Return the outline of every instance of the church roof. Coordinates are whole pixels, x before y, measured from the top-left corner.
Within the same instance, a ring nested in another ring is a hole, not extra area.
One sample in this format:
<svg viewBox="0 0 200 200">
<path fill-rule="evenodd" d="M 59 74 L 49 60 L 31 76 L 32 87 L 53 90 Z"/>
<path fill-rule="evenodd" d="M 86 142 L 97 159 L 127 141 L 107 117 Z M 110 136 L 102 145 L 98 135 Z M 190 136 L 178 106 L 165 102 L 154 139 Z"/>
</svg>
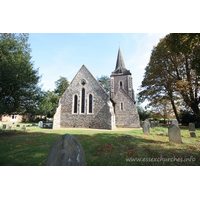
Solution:
<svg viewBox="0 0 200 200">
<path fill-rule="evenodd" d="M 119 47 L 118 53 L 116 65 L 115 71 L 111 73 L 113 74 L 110 75 L 129 75 L 129 74 L 131 75 L 130 71 L 126 69 L 122 55 L 121 50 Z"/>
</svg>

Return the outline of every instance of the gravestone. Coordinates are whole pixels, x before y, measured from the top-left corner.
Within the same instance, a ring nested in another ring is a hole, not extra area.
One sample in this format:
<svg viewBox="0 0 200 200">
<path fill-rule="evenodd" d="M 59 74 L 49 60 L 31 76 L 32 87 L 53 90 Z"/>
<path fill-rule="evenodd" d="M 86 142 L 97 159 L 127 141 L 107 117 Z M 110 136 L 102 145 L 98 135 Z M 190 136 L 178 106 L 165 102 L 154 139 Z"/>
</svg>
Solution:
<svg viewBox="0 0 200 200">
<path fill-rule="evenodd" d="M 3 124 L 3 129 L 7 129 L 7 125 L 5 124 Z"/>
<path fill-rule="evenodd" d="M 36 126 L 36 124 L 32 124 L 32 126 Z"/>
<path fill-rule="evenodd" d="M 0 122 L 0 127 L 1 125 L 1 120 Z"/>
<path fill-rule="evenodd" d="M 84 166 L 85 164 L 85 157 L 83 149 L 81 145 L 75 137 L 69 134 L 65 134 L 65 135 L 60 136 L 53 144 L 50 149 L 48 153 L 46 162 L 46 166 Z"/>
<path fill-rule="evenodd" d="M 39 121 L 38 126 L 38 127 L 42 128 L 43 126 L 43 121 Z"/>
<path fill-rule="evenodd" d="M 143 126 L 143 133 L 149 133 L 150 135 L 150 123 L 148 119 L 147 118 L 144 122 L 142 128 Z"/>
<path fill-rule="evenodd" d="M 190 132 L 190 136 L 192 137 L 196 137 L 196 136 L 195 132 Z"/>
<path fill-rule="evenodd" d="M 16 127 L 20 127 L 20 125 L 16 125 Z"/>
<path fill-rule="evenodd" d="M 168 127 L 168 131 L 169 141 L 171 142 L 178 143 L 182 143 L 181 133 L 179 127 L 177 125 L 173 124 L 172 124 Z"/>
<path fill-rule="evenodd" d="M 10 125 L 7 127 L 11 130 L 13 127 L 14 126 Z"/>
<path fill-rule="evenodd" d="M 178 126 L 178 121 L 176 119 L 172 119 L 172 123 L 170 124 L 176 124 L 174 125 Z"/>
<path fill-rule="evenodd" d="M 22 128 L 23 129 L 25 130 L 23 131 L 27 130 L 26 125 L 23 125 Z"/>
<path fill-rule="evenodd" d="M 195 124 L 193 123 L 189 123 L 189 131 L 195 131 Z"/>
</svg>

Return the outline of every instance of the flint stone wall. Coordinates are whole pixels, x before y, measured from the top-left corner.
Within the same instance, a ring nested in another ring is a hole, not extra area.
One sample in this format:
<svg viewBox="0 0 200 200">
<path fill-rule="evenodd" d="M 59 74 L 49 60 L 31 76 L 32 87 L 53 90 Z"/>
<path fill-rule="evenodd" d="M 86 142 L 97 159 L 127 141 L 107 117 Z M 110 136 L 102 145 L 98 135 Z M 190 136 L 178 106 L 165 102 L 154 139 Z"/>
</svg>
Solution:
<svg viewBox="0 0 200 200">
<path fill-rule="evenodd" d="M 110 84 L 111 92 L 111 97 L 113 98 L 115 94 L 118 90 L 119 88 L 120 90 L 120 81 L 122 81 L 122 87 L 134 100 L 134 93 L 132 87 L 133 89 L 132 83 L 132 79 L 131 75 L 122 75 L 118 76 L 111 76 Z"/>
<path fill-rule="evenodd" d="M 115 102 L 115 110 L 116 126 L 118 127 L 135 128 L 139 128 L 140 126 L 140 122 L 138 112 L 136 107 L 132 99 L 128 96 L 124 90 L 120 89 L 116 94 L 113 99 Z M 121 110 L 121 103 L 123 103 L 123 110 Z"/>
<path fill-rule="evenodd" d="M 110 99 L 110 97 L 97 82 L 84 65 L 79 71 L 60 99 L 59 103 L 60 109 L 59 107 L 54 117 L 55 119 L 54 121 L 56 124 L 54 128 L 58 127 L 63 128 L 74 128 L 72 127 L 80 128 L 84 127 L 85 128 L 109 129 L 115 128 L 115 125 L 113 105 Z M 81 114 L 81 97 L 83 87 L 85 90 L 85 112 Z M 77 113 L 74 113 L 74 108 L 73 103 L 75 94 L 78 98 Z M 92 113 L 89 113 L 89 95 L 92 94 Z M 86 85 L 82 85 L 82 80 L 86 81 Z"/>
</svg>

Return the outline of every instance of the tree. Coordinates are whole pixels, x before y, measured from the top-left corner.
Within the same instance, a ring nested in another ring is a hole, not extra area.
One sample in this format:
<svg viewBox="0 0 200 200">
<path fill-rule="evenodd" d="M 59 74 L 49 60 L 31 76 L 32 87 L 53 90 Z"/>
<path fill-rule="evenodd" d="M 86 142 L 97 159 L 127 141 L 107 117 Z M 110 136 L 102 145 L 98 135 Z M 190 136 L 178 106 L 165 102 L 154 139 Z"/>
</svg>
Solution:
<svg viewBox="0 0 200 200">
<path fill-rule="evenodd" d="M 56 109 L 58 106 L 58 104 L 59 96 L 54 93 L 54 91 L 47 91 L 46 93 L 45 91 L 42 99 L 40 103 L 39 102 L 38 111 L 38 115 L 45 116 L 49 118 L 52 118 L 56 111 Z"/>
<path fill-rule="evenodd" d="M 28 34 L 14 34 L 12 33 L 8 34 L 0 34 L 0 115 L 5 114 L 12 114 L 25 113 L 29 110 L 36 106 L 40 99 L 40 95 L 41 89 L 38 84 L 40 77 L 38 74 L 38 69 L 33 69 L 33 62 L 31 61 L 31 57 L 30 53 L 31 51 L 30 46 L 28 43 Z"/>
<path fill-rule="evenodd" d="M 166 45 L 165 39 L 161 39 L 157 46 L 153 48 L 151 55 L 150 60 L 146 68 L 145 69 L 145 74 L 140 88 L 141 92 L 139 92 L 138 97 L 139 101 L 142 102 L 147 99 L 150 103 L 148 104 L 149 108 L 150 106 L 155 107 L 159 103 L 163 101 L 164 100 L 169 100 L 171 103 L 176 117 L 178 121 L 180 121 L 177 110 L 176 105 L 176 104 L 180 98 L 178 93 L 176 90 L 176 78 L 174 74 L 178 66 L 178 58 L 170 52 Z"/>
<path fill-rule="evenodd" d="M 108 94 L 110 91 L 110 78 L 108 76 L 102 75 L 99 79 L 97 76 L 97 80 Z"/>
<path fill-rule="evenodd" d="M 187 106 L 191 108 L 198 122 L 199 120 L 200 122 L 200 111 L 199 107 L 200 99 L 200 81 L 199 77 L 200 73 L 200 34 L 199 34 L 193 33 L 195 34 L 170 34 L 166 36 L 166 42 L 170 50 L 176 54 L 177 56 L 181 56 L 182 60 L 181 72 L 180 69 L 176 71 L 177 84 L 177 88 Z"/>
<path fill-rule="evenodd" d="M 196 70 L 197 73 L 200 77 L 200 33 L 178 33 L 180 34 L 173 33 L 166 35 L 166 40 L 167 44 L 172 52 L 178 54 L 176 55 L 182 54 L 186 56 L 187 58 L 189 55 L 190 59 L 190 64 L 192 68 L 192 69 Z"/>
<path fill-rule="evenodd" d="M 59 76 L 61 77 L 55 82 L 56 88 L 54 91 L 54 93 L 60 97 L 64 92 L 69 85 L 69 83 L 66 77 Z"/>
<path fill-rule="evenodd" d="M 164 119 L 164 123 L 167 118 L 172 118 L 174 117 L 173 114 L 174 113 L 172 108 L 171 103 L 169 100 L 163 98 L 159 101 L 157 101 L 157 103 L 152 106 L 151 105 L 151 109 L 150 113 L 153 118 L 161 119 L 162 118 Z"/>
<path fill-rule="evenodd" d="M 41 100 L 38 106 L 38 115 L 44 115 L 49 118 L 52 118 L 54 115 L 58 106 L 58 103 L 59 99 L 64 92 L 67 88 L 69 85 L 69 83 L 66 77 L 59 76 L 61 77 L 56 81 L 55 82 L 56 87 L 55 90 L 51 91 L 43 92 L 43 95 Z"/>
<path fill-rule="evenodd" d="M 137 107 L 139 116 L 141 121 L 144 121 L 146 119 L 151 118 L 151 116 L 150 112 L 146 111 L 142 106 L 138 105 Z"/>
</svg>

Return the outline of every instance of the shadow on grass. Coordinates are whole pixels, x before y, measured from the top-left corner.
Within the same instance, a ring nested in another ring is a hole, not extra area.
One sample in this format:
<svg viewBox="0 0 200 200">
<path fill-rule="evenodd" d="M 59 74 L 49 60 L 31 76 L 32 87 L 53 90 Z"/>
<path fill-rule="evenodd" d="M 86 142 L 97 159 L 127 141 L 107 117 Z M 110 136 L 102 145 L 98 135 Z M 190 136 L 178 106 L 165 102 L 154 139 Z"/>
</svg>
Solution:
<svg viewBox="0 0 200 200">
<path fill-rule="evenodd" d="M 112 133 L 114 134 L 107 133 L 85 134 L 71 133 L 67 131 L 66 132 L 76 137 L 84 149 L 86 161 L 86 165 L 91 166 L 123 166 L 127 165 L 134 166 L 148 165 L 146 166 L 158 165 L 162 165 L 166 166 L 171 165 L 200 165 L 200 160 L 199 156 L 200 154 L 199 144 L 181 144 L 169 143 L 167 136 L 159 136 L 156 138 L 150 138 L 150 135 L 146 134 L 135 134 L 128 138 L 121 137 L 125 134 L 123 133 Z M 38 132 L 9 131 L 7 132 L 0 132 L 0 165 L 11 166 L 36 166 L 45 165 L 48 152 L 52 144 L 62 134 Z M 183 160 L 187 158 L 189 159 L 192 155 L 195 161 L 170 161 L 147 161 L 147 159 L 156 158 L 178 158 Z M 138 160 L 133 161 L 133 158 Z"/>
</svg>

